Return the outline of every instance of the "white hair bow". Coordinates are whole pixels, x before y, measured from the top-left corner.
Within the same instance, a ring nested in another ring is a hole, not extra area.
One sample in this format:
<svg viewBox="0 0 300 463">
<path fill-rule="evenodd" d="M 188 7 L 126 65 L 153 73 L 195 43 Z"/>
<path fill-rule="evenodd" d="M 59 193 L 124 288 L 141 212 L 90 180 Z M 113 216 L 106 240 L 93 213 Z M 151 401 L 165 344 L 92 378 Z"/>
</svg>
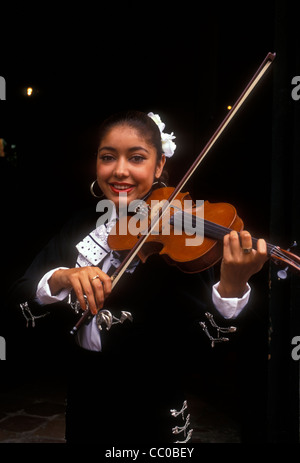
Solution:
<svg viewBox="0 0 300 463">
<path fill-rule="evenodd" d="M 172 141 L 176 138 L 173 132 L 169 134 L 163 132 L 165 125 L 161 120 L 160 116 L 151 112 L 147 114 L 158 126 L 161 133 L 161 135 L 163 151 L 166 157 L 172 157 L 176 148 L 176 144 Z"/>
</svg>

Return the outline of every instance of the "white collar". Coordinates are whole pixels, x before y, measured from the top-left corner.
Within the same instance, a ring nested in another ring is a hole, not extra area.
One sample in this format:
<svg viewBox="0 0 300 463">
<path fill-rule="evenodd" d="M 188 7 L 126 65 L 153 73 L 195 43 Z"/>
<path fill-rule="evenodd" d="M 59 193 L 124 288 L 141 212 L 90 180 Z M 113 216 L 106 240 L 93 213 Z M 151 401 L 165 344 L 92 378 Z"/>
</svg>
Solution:
<svg viewBox="0 0 300 463">
<path fill-rule="evenodd" d="M 110 255 L 110 262 L 116 269 L 120 264 L 120 254 L 116 251 L 112 251 L 107 242 L 108 236 L 115 224 L 118 217 L 115 207 L 114 207 L 109 221 L 105 224 L 100 225 L 75 246 L 79 252 L 76 265 L 77 267 L 94 266 L 98 266 L 109 253 Z M 130 266 L 128 267 L 127 271 L 131 273 L 134 271 L 140 259 L 134 259 Z"/>
</svg>

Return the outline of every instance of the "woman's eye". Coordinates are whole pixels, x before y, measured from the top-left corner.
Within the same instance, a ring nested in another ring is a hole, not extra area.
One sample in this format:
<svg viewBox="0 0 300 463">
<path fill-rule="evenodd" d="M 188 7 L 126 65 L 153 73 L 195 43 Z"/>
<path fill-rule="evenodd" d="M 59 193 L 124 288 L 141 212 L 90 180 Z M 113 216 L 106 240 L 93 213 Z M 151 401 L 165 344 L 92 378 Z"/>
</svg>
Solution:
<svg viewBox="0 0 300 463">
<path fill-rule="evenodd" d="M 131 160 L 135 163 L 140 163 L 145 159 L 144 156 L 139 155 L 135 155 L 131 157 Z"/>
<path fill-rule="evenodd" d="M 109 162 L 114 160 L 114 157 L 112 155 L 106 154 L 102 154 L 104 155 L 100 155 L 99 158 L 101 161 L 105 162 Z"/>
</svg>

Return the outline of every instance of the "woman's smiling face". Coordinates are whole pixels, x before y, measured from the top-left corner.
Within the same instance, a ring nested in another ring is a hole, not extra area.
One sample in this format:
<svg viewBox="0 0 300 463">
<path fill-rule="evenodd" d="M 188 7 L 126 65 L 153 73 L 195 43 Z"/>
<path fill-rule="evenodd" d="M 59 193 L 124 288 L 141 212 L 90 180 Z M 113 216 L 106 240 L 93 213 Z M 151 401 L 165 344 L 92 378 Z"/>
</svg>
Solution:
<svg viewBox="0 0 300 463">
<path fill-rule="evenodd" d="M 97 164 L 97 181 L 99 186 L 106 198 L 114 202 L 118 209 L 120 198 L 125 196 L 128 204 L 133 200 L 143 198 L 149 191 L 155 179 L 160 177 L 165 163 L 165 158 L 164 154 L 159 162 L 157 156 L 156 149 L 150 144 L 133 128 L 127 125 L 117 125 L 110 130 L 102 139 L 98 149 Z"/>
</svg>

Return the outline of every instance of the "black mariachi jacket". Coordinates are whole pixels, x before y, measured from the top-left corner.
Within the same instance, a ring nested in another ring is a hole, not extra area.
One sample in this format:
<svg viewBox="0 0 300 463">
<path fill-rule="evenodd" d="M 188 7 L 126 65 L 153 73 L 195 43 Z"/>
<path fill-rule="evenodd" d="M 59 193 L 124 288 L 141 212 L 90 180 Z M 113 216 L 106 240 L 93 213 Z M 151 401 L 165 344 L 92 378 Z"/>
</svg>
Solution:
<svg viewBox="0 0 300 463">
<path fill-rule="evenodd" d="M 193 371 L 205 371 L 204 365 L 210 361 L 212 351 L 209 340 L 203 331 L 200 322 L 207 321 L 204 313 L 209 312 L 224 325 L 225 321 L 217 312 L 212 303 L 211 295 L 214 278 L 212 269 L 196 274 L 185 274 L 175 266 L 168 265 L 160 255 L 151 256 L 145 264 L 139 263 L 133 274 L 124 274 L 105 303 L 105 308 L 119 318 L 121 310 L 130 312 L 134 318 L 132 322 L 128 320 L 121 325 L 113 325 L 109 331 L 103 329 L 101 333 L 102 353 L 90 352 L 78 347 L 74 338 L 68 333 L 78 318 L 67 303 L 57 303 L 44 307 L 38 306 L 34 301 L 38 282 L 47 271 L 60 266 L 71 268 L 75 266 L 78 254 L 75 245 L 96 228 L 97 215 L 95 211 L 87 210 L 68 222 L 63 228 L 36 257 L 22 278 L 15 283 L 10 291 L 11 299 L 16 307 L 27 301 L 34 315 L 50 312 L 45 318 L 36 320 L 36 327 L 31 333 L 42 333 L 41 338 L 33 334 L 35 357 L 45 362 L 45 343 L 53 355 L 55 350 L 54 366 L 57 371 L 59 361 L 63 371 L 67 371 L 69 385 L 67 415 L 67 434 L 70 442 L 79 438 L 88 443 L 92 437 L 91 428 L 98 430 L 102 424 L 101 434 L 110 440 L 109 429 L 104 424 L 110 423 L 114 430 L 114 439 L 117 435 L 115 423 L 121 423 L 119 439 L 125 438 L 124 428 L 137 422 L 145 428 L 160 432 L 156 422 L 164 423 L 161 413 L 166 418 L 165 410 L 175 405 L 180 408 L 180 402 L 184 397 L 185 381 Z M 103 391 L 109 391 L 109 397 L 95 399 L 93 395 L 80 402 L 77 395 L 100 384 Z M 81 424 L 87 421 L 91 423 L 85 436 Z M 60 335 L 68 339 L 66 353 L 64 344 L 58 341 Z M 163 440 L 164 430 L 156 439 Z M 146 436 L 141 427 L 142 439 Z M 147 407 L 146 416 L 142 411 Z M 97 422 L 94 428 L 93 423 L 97 418 Z M 102 417 L 99 425 L 98 416 Z"/>
</svg>

